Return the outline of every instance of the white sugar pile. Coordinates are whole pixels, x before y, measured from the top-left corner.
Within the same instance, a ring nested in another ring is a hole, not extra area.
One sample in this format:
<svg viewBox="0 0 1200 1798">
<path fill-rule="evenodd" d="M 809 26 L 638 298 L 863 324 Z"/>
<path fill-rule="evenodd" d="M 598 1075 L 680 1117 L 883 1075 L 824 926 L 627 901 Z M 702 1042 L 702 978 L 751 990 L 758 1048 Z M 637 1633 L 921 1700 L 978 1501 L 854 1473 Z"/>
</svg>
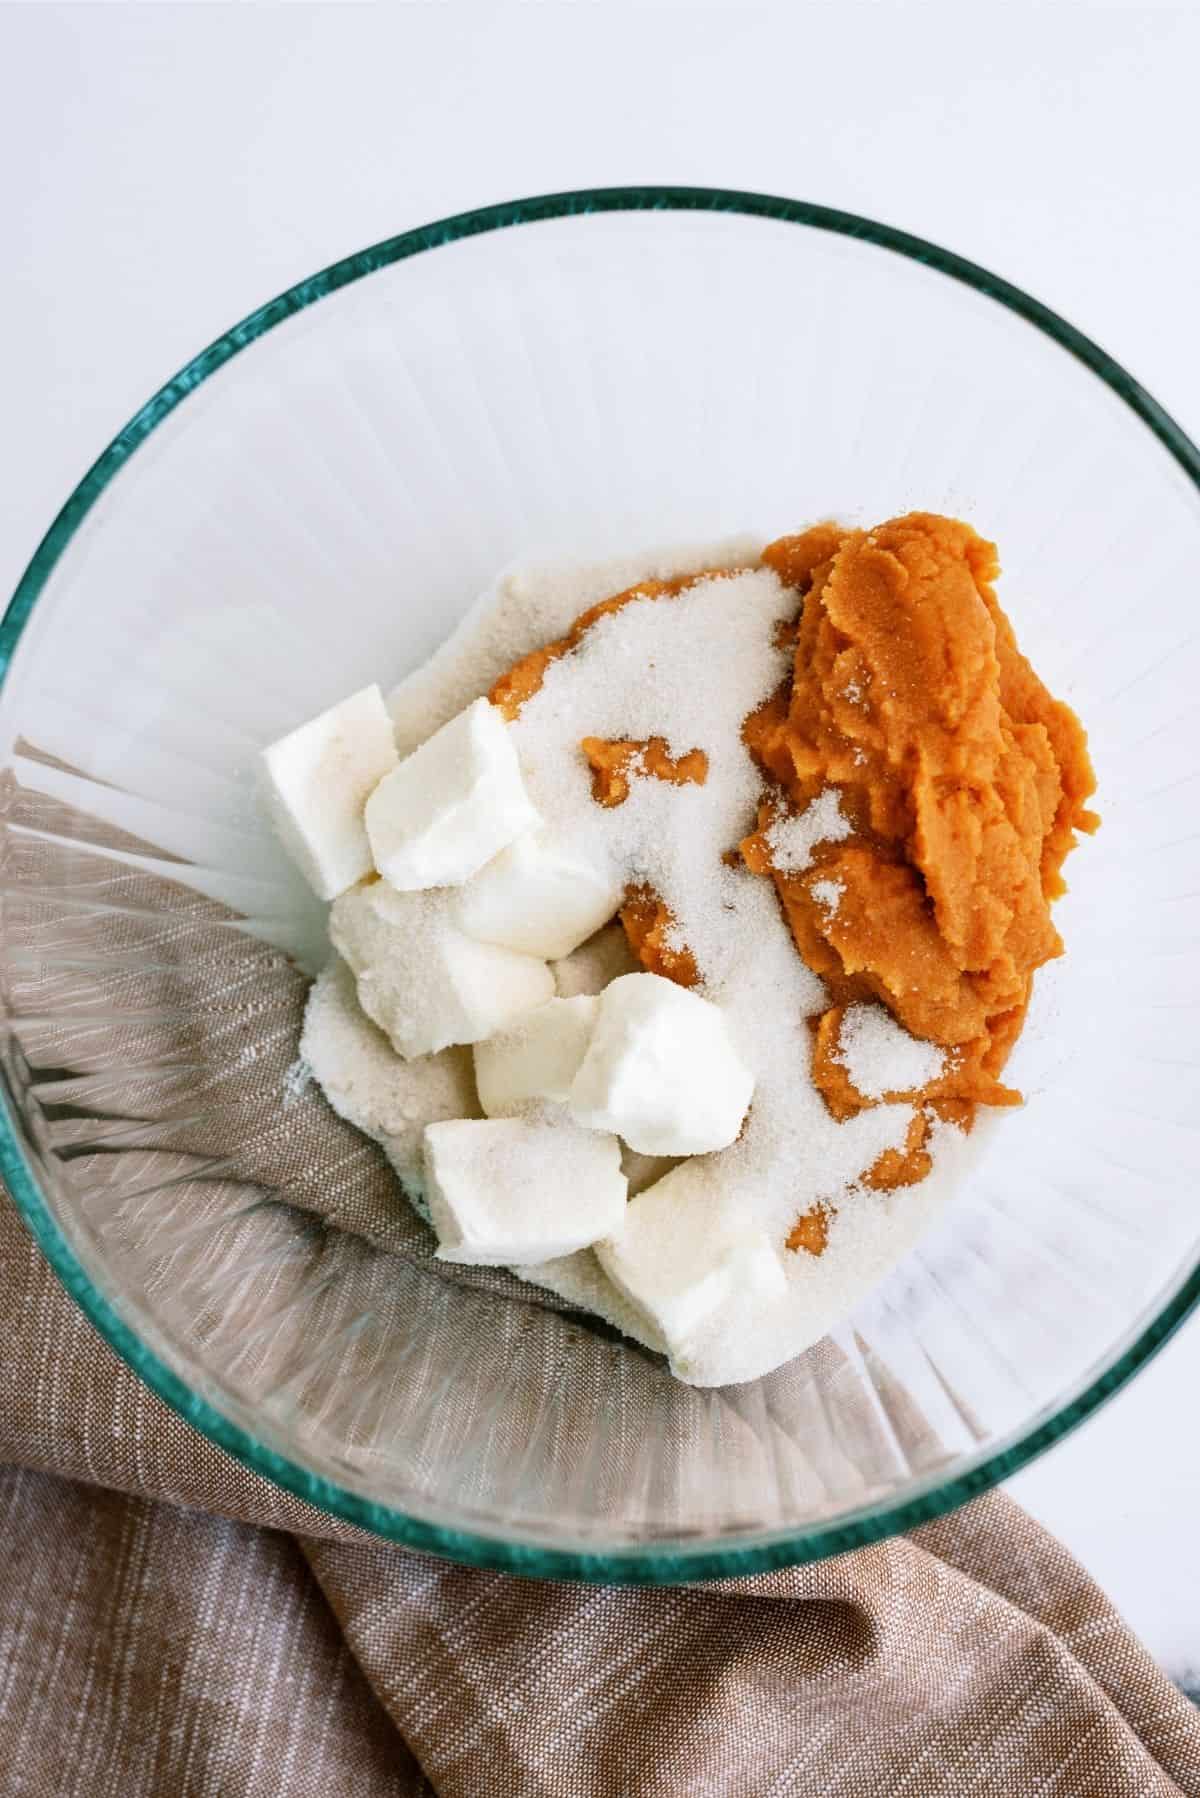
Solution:
<svg viewBox="0 0 1200 1798">
<path fill-rule="evenodd" d="M 814 902 L 821 908 L 827 919 L 836 915 L 845 889 L 842 881 L 834 878 L 813 881 L 809 887 L 809 893 Z"/>
<path fill-rule="evenodd" d="M 711 1158 L 711 1202 L 696 1227 L 736 1224 L 764 1230 L 780 1248 L 787 1292 L 732 1340 L 718 1336 L 697 1346 L 688 1377 L 701 1385 L 752 1379 L 800 1352 L 842 1318 L 912 1242 L 949 1190 L 967 1140 L 952 1127 L 935 1122 L 929 1139 L 936 1172 L 918 1187 L 882 1194 L 862 1187 L 862 1177 L 885 1150 L 903 1148 L 913 1109 L 906 1103 L 880 1103 L 844 1123 L 834 1122 L 812 1081 L 809 1018 L 828 1004 L 824 986 L 797 955 L 770 882 L 722 859 L 754 826 L 763 783 L 739 735 L 743 719 L 783 680 L 790 658 L 775 642 L 797 601 L 769 569 L 745 568 L 702 581 L 675 598 L 637 600 L 596 622 L 573 653 L 553 662 L 512 728 L 528 791 L 551 833 L 602 871 L 654 889 L 673 913 L 669 942 L 693 952 L 706 997 L 720 1004 L 756 1080 L 753 1104 L 740 1140 Z M 507 575 L 423 670 L 406 680 L 389 699 L 403 751 L 487 689 L 519 656 L 560 636 L 585 607 L 642 579 L 755 560 L 756 547 L 742 542 L 594 568 Z M 347 1032 L 347 1000 L 336 972 L 318 984 L 302 1051 L 338 1109 L 383 1141 L 408 1190 L 415 1191 L 418 1120 L 478 1114 L 465 1051 L 400 1064 L 385 1043 Z M 597 806 L 580 741 L 585 735 L 622 741 L 663 737 L 673 757 L 703 749 L 709 774 L 701 787 L 637 778 L 619 807 Z M 887 1018 L 893 1036 L 885 1046 L 870 1022 L 853 1028 L 842 1050 L 879 1096 L 921 1085 L 939 1052 L 914 1042 Z M 657 1347 L 588 1250 L 561 1261 L 514 1270 Z M 767 831 L 777 865 L 801 872 L 819 840 L 843 840 L 852 830 L 831 788 L 798 817 L 778 818 Z M 627 952 L 609 931 L 555 969 L 560 992 L 594 990 L 628 965 Z M 828 1211 L 830 1233 L 821 1256 L 784 1248 L 797 1218 L 819 1203 Z M 827 880 L 817 902 L 835 910 L 842 888 Z"/>
<path fill-rule="evenodd" d="M 852 834 L 852 827 L 841 811 L 839 794 L 836 789 L 826 789 L 800 814 L 778 816 L 763 833 L 771 850 L 773 866 L 785 874 L 804 872 L 811 864 L 812 850 L 822 841 L 843 841 Z"/>
<path fill-rule="evenodd" d="M 670 578 L 708 568 L 735 568 L 757 560 L 761 543 L 743 535 L 700 545 L 676 546 L 584 566 L 568 567 L 558 563 L 515 566 L 501 573 L 427 662 L 407 675 L 387 696 L 401 755 L 406 754 L 483 693 L 521 657 L 565 635 L 580 614 L 597 602 L 644 580 Z"/>
<path fill-rule="evenodd" d="M 840 1125 L 831 1118 L 812 1081 L 808 1017 L 828 1004 L 825 989 L 795 951 L 771 883 L 722 858 L 754 825 L 763 780 L 741 742 L 741 722 L 787 673 L 788 653 L 775 647 L 779 625 L 795 613 L 795 597 L 769 570 L 756 569 L 701 582 L 676 599 L 640 600 L 597 621 L 573 654 L 554 663 L 513 727 L 530 794 L 551 830 L 588 859 L 657 892 L 673 914 L 671 940 L 690 949 L 701 972 L 704 995 L 722 1005 L 757 1081 L 753 1106 L 741 1139 L 714 1159 L 718 1212 L 761 1227 L 782 1247 L 799 1214 L 821 1201 L 833 1209 L 825 1253 L 784 1252 L 790 1290 L 783 1306 L 763 1312 L 737 1342 L 713 1340 L 696 1355 L 689 1376 L 712 1384 L 754 1376 L 823 1334 L 927 1215 L 936 1188 L 891 1195 L 868 1193 L 858 1182 L 884 1150 L 902 1148 L 913 1112 L 908 1104 L 881 1104 Z M 622 806 L 602 809 L 591 800 L 589 771 L 577 745 L 583 735 L 614 739 L 665 738 L 672 756 L 700 747 L 710 763 L 705 785 L 677 787 L 654 779 L 635 782 Z M 801 870 L 818 842 L 852 834 L 832 789 L 797 816 L 773 824 L 775 859 Z M 524 1270 L 529 1278 L 564 1287 L 542 1270 Z M 939 1126 L 935 1154 L 957 1133 Z"/>
<path fill-rule="evenodd" d="M 422 1136 L 426 1123 L 481 1115 L 477 1100 L 471 1051 L 461 1047 L 407 1062 L 401 1061 L 380 1029 L 366 1017 L 358 1003 L 353 973 L 336 957 L 315 982 L 306 1011 L 300 1054 L 336 1112 L 380 1143 L 409 1195 L 421 1196 L 423 1185 Z"/>
<path fill-rule="evenodd" d="M 834 1057 L 844 1065 L 853 1087 L 866 1099 L 881 1100 L 889 1093 L 915 1091 L 941 1076 L 946 1066 L 945 1052 L 931 1043 L 911 1037 L 881 1005 L 859 1003 L 847 1007 L 839 1033 L 839 1048 Z"/>
</svg>

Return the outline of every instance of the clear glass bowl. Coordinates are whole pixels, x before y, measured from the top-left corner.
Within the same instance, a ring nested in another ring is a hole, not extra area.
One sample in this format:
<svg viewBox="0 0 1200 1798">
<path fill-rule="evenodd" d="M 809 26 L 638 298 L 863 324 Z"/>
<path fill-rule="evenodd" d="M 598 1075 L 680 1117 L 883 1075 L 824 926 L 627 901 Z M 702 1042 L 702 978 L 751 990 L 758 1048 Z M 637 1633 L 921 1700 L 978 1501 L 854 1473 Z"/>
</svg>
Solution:
<svg viewBox="0 0 1200 1798">
<path fill-rule="evenodd" d="M 116 1350 L 191 1423 L 255 1469 L 328 1510 L 418 1548 L 535 1574 L 652 1582 L 727 1575 L 841 1551 L 937 1514 L 1006 1475 L 1092 1410 L 1155 1350 L 1200 1294 L 1195 1164 L 1200 753 L 1193 710 L 1200 669 L 1192 585 L 1200 554 L 1197 451 L 1112 359 L 1035 301 L 946 251 L 853 216 L 759 195 L 654 188 L 556 195 L 472 213 L 377 245 L 300 284 L 222 336 L 148 402 L 83 479 L 41 544 L 3 622 L 3 1176 L 60 1278 Z M 1072 859 L 1060 920 L 1070 953 L 1044 974 L 1013 1072 L 1029 1102 L 981 1134 L 974 1173 L 943 1219 L 833 1338 L 757 1385 L 700 1393 L 673 1382 L 655 1358 L 501 1280 L 481 1291 L 433 1268 L 365 1144 L 312 1127 L 322 1101 L 287 1085 L 302 980 L 269 944 L 311 960 L 322 920 L 255 819 L 248 777 L 256 746 L 365 680 L 390 681 L 430 653 L 497 568 L 517 557 L 611 551 L 748 529 L 771 535 L 826 515 L 871 522 L 914 506 L 964 515 L 1002 547 L 1002 597 L 1035 664 L 1090 727 L 1105 828 Z"/>
</svg>

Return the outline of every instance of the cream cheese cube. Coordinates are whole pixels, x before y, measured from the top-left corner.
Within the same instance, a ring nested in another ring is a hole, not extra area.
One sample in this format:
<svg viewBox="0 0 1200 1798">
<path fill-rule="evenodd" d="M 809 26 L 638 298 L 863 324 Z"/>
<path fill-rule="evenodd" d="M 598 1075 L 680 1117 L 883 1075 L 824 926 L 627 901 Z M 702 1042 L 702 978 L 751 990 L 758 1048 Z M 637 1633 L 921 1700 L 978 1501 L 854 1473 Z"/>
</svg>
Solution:
<svg viewBox="0 0 1200 1798">
<path fill-rule="evenodd" d="M 597 998 L 583 996 L 567 999 L 556 997 L 522 1016 L 516 1024 L 474 1045 L 475 1076 L 481 1109 L 489 1117 L 511 1116 L 540 1103 L 565 1103 L 591 1038 L 599 1003 Z"/>
<path fill-rule="evenodd" d="M 371 685 L 339 702 L 263 750 L 261 760 L 261 789 L 266 810 L 283 845 L 320 899 L 332 899 L 369 873 L 373 864 L 363 812 L 368 798 L 398 763 L 392 723 L 377 685 Z"/>
<path fill-rule="evenodd" d="M 459 915 L 462 928 L 473 937 L 548 959 L 564 958 L 614 917 L 622 901 L 623 883 L 607 870 L 597 870 L 567 846 L 555 843 L 546 832 L 529 832 L 510 844 L 460 890 Z"/>
<path fill-rule="evenodd" d="M 683 1163 L 628 1203 L 620 1232 L 594 1246 L 598 1258 L 610 1280 L 662 1336 L 676 1370 L 685 1375 L 704 1362 L 706 1346 L 761 1324 L 763 1314 L 786 1298 L 788 1288 L 781 1258 L 761 1228 L 741 1223 L 720 1204 L 720 1174 L 701 1163 Z"/>
<path fill-rule="evenodd" d="M 620 1229 L 626 1204 L 626 1183 L 620 1167 L 620 1147 L 615 1137 L 582 1130 L 568 1122 L 507 1118 L 432 1123 L 425 1131 L 425 1192 L 439 1244 L 438 1259 L 476 1265 L 534 1265 L 576 1252 Z"/>
<path fill-rule="evenodd" d="M 389 884 L 402 892 L 461 885 L 523 833 L 533 829 L 541 820 L 526 791 L 511 733 L 500 711 L 481 698 L 442 727 L 380 782 L 366 803 L 365 820 L 374 865 Z"/>
<path fill-rule="evenodd" d="M 554 997 L 554 978 L 546 962 L 468 938 L 456 926 L 448 893 L 400 893 L 377 879 L 354 888 L 336 901 L 329 916 L 332 945 L 355 972 L 359 1002 L 366 1014 L 388 1035 L 397 1053 L 407 1059 L 434 1053 L 453 1044 L 474 1044 Z"/>
<path fill-rule="evenodd" d="M 568 1107 L 577 1121 L 591 1128 L 618 1133 L 631 1148 L 648 1155 L 690 1156 L 728 1147 L 738 1136 L 753 1094 L 754 1076 L 737 1051 L 721 1008 L 661 976 L 640 973 L 621 976 L 604 989 L 591 1041 L 571 1090 Z"/>
</svg>

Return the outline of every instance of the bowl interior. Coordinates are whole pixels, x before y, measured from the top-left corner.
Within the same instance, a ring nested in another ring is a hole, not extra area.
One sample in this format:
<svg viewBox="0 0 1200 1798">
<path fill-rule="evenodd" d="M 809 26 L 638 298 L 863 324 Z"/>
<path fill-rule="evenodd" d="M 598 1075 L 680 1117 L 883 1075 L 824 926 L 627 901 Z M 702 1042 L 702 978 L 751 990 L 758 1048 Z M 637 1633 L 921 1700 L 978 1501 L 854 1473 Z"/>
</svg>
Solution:
<svg viewBox="0 0 1200 1798">
<path fill-rule="evenodd" d="M 112 1338 L 202 1426 L 305 1495 L 406 1539 L 533 1569 L 653 1579 L 713 1572 L 840 1547 L 949 1502 L 1067 1423 L 1183 1309 L 1200 1239 L 1194 1206 L 1200 761 L 1192 712 L 1200 661 L 1188 573 L 1200 560 L 1200 502 L 1181 464 L 1118 394 L 1049 335 L 980 291 L 881 245 L 810 224 L 719 209 L 584 211 L 360 258 L 353 281 L 320 299 L 305 289 L 192 372 L 127 438 L 77 528 L 57 531 L 3 686 L 3 1066 L 10 1130 L 3 1170 L 49 1247 Z M 1063 961 L 1044 971 L 1012 1073 L 1028 1104 L 980 1131 L 973 1172 L 949 1210 L 832 1339 L 755 1386 L 696 1393 L 641 1351 L 505 1282 L 448 1282 L 369 1149 L 288 1079 L 304 982 L 283 955 L 316 965 L 324 919 L 258 820 L 250 781 L 256 749 L 356 685 L 391 682 L 427 656 L 503 564 L 790 528 L 827 515 L 868 523 L 913 507 L 962 515 L 1001 546 L 1001 597 L 1034 664 L 1090 729 L 1104 829 L 1069 862 Z"/>
</svg>

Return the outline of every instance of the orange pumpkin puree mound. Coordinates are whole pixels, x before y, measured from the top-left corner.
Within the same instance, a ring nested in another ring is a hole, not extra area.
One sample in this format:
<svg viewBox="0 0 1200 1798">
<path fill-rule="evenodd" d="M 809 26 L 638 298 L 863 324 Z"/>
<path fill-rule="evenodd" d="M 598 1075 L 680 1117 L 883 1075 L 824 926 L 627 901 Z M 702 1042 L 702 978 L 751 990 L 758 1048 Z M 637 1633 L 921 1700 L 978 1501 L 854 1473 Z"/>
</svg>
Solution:
<svg viewBox="0 0 1200 1798">
<path fill-rule="evenodd" d="M 924 1178 L 931 1114 L 969 1126 L 976 1103 L 1009 1104 L 1019 1098 L 998 1079 L 1022 1025 L 1036 968 L 1063 951 L 1049 903 L 1065 889 L 1060 870 L 1080 831 L 1094 831 L 1099 821 L 1085 804 L 1096 786 L 1082 727 L 1070 708 L 1052 697 L 1024 657 L 991 587 L 999 568 L 995 548 L 962 522 L 916 512 L 869 531 L 843 531 L 828 523 L 769 545 L 762 560 L 804 595 L 791 680 L 746 720 L 743 739 L 773 785 L 761 807 L 758 831 L 740 846 L 748 868 L 773 877 L 799 953 L 828 984 L 832 1003 L 815 1030 L 813 1075 L 834 1117 L 848 1117 L 865 1105 L 839 1060 L 838 1033 L 845 1005 L 861 998 L 881 1001 L 911 1034 L 949 1050 L 941 1077 L 919 1093 L 886 1095 L 921 1102 L 904 1150 L 880 1158 L 865 1183 L 885 1188 Z M 803 872 L 775 869 L 767 830 L 781 812 L 798 812 L 832 786 L 852 834 L 816 845 Z"/>
</svg>

